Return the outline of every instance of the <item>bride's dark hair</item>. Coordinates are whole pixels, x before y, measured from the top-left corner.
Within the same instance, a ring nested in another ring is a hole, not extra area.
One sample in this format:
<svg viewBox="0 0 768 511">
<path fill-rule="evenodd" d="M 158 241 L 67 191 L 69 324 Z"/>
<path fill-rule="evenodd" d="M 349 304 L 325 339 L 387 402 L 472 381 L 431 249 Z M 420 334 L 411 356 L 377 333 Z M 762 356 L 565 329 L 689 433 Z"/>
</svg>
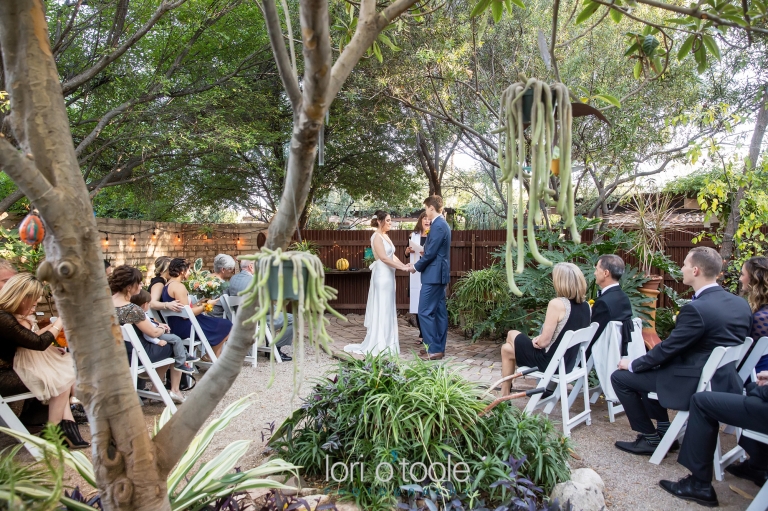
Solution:
<svg viewBox="0 0 768 511">
<path fill-rule="evenodd" d="M 378 210 L 374 213 L 374 217 L 371 221 L 371 226 L 374 227 L 379 227 L 380 224 L 384 222 L 386 218 L 389 214 L 388 212 L 382 210 Z"/>
</svg>

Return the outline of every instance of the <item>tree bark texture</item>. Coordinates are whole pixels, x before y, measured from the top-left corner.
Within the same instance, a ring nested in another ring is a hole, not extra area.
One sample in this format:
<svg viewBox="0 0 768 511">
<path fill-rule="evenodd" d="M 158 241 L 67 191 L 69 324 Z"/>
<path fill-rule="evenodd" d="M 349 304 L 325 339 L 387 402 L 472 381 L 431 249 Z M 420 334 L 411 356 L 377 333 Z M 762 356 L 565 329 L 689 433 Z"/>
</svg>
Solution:
<svg viewBox="0 0 768 511">
<path fill-rule="evenodd" d="M 376 0 L 362 0 L 355 34 L 335 63 L 332 63 L 327 0 L 300 0 L 300 16 L 304 63 L 303 91 L 299 97 L 297 77 L 293 75 L 273 0 L 264 0 L 263 4 L 268 32 L 280 75 L 294 109 L 294 125 L 290 146 L 284 190 L 276 213 L 269 227 L 266 246 L 271 249 L 287 247 L 306 203 L 310 188 L 320 129 L 326 112 L 356 64 L 385 27 L 414 4 L 417 0 L 397 0 L 380 12 L 376 11 Z"/>
<path fill-rule="evenodd" d="M 149 436 L 126 362 L 126 352 L 104 274 L 99 234 L 86 188 L 77 163 L 59 79 L 51 51 L 42 0 L 5 0 L 0 3 L 0 45 L 11 102 L 11 124 L 14 135 L 21 147 L 20 152 L 5 139 L 0 139 L 0 165 L 39 211 L 47 231 L 44 243 L 47 256 L 37 275 L 50 282 L 77 368 L 77 395 L 82 400 L 90 419 L 92 435 L 93 462 L 105 509 L 169 510 L 165 478 L 158 470 L 154 446 Z"/>
<path fill-rule="evenodd" d="M 759 101 L 758 112 L 749 148 L 748 161 L 745 167 L 745 173 L 750 172 L 754 169 L 760 156 L 760 151 L 762 143 L 768 124 L 768 110 L 766 110 L 766 101 L 768 101 L 768 94 L 764 88 Z M 723 239 L 720 254 L 725 262 L 730 261 L 735 250 L 734 236 L 740 222 L 740 206 L 745 194 L 745 188 L 740 186 L 731 204 L 730 211 L 723 234 Z"/>
</svg>

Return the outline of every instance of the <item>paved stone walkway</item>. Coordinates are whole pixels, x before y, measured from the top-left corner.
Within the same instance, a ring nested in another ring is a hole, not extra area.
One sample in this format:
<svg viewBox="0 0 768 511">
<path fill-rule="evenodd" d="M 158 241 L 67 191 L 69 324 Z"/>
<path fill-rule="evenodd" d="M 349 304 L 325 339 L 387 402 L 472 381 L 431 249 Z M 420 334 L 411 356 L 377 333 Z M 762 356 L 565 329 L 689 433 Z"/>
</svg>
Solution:
<svg viewBox="0 0 768 511">
<path fill-rule="evenodd" d="M 467 339 L 457 331 L 449 329 L 445 361 L 460 364 L 466 367 L 461 370 L 461 374 L 466 378 L 471 380 L 489 384 L 501 378 L 500 344 L 496 341 L 480 340 L 474 343 Z M 328 333 L 334 340 L 332 349 L 338 357 L 342 355 L 344 346 L 351 343 L 362 343 L 366 334 L 363 315 L 351 314 L 346 316 L 348 321 L 344 322 L 335 317 L 329 316 L 330 324 L 327 328 Z M 398 320 L 401 356 L 406 359 L 412 359 L 422 347 L 418 341 L 418 329 L 412 326 L 401 316 Z"/>
</svg>

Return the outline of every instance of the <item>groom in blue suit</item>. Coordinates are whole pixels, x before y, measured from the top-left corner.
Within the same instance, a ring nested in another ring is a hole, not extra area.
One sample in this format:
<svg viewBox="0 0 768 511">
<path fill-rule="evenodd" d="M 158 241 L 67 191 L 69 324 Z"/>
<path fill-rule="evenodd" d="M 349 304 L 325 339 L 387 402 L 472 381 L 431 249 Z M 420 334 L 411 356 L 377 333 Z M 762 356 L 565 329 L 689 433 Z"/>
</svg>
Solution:
<svg viewBox="0 0 768 511">
<path fill-rule="evenodd" d="M 418 313 L 424 342 L 428 347 L 420 353 L 425 360 L 438 360 L 444 358 L 448 327 L 448 317 L 446 303 L 446 287 L 450 280 L 450 256 L 451 230 L 441 213 L 443 205 L 441 196 L 432 195 L 424 201 L 427 217 L 431 220 L 431 224 L 424 249 L 424 254 L 414 266 L 412 270 L 421 272 L 421 288 Z"/>
</svg>

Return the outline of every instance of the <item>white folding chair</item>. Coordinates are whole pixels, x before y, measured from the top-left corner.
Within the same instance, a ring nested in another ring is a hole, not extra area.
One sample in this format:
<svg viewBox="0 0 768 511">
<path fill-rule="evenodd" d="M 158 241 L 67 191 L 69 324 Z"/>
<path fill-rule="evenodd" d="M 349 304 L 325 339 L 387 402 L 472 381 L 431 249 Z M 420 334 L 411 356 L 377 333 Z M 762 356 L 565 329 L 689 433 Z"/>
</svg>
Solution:
<svg viewBox="0 0 768 511">
<path fill-rule="evenodd" d="M 244 361 L 251 363 L 253 367 L 257 367 L 257 356 L 254 356 L 254 347 L 257 353 L 262 352 L 273 355 L 276 363 L 282 363 L 282 358 L 280 357 L 278 349 L 273 340 L 270 329 L 267 327 L 265 339 L 266 341 L 266 346 L 253 346 L 246 357 Z M 237 308 L 242 304 L 244 297 L 240 296 L 222 295 L 220 300 L 224 311 L 224 316 L 231 321 L 233 321 Z"/>
<path fill-rule="evenodd" d="M 184 340 L 188 347 L 188 351 L 192 356 L 198 346 L 201 351 L 201 356 L 207 354 L 212 362 L 205 362 L 201 361 L 195 362 L 195 365 L 210 367 L 217 359 L 205 335 L 189 305 L 185 305 L 180 312 L 176 312 L 168 310 L 159 310 L 166 323 L 169 317 L 179 317 L 188 319 L 191 324 L 190 333 L 190 337 Z"/>
<path fill-rule="evenodd" d="M 739 375 L 745 383 L 749 377 L 753 381 L 757 381 L 755 369 L 758 363 L 763 356 L 768 355 L 768 337 L 761 337 L 757 342 L 752 350 L 749 354 L 739 370 Z M 748 336 L 747 340 L 752 340 Z"/>
<path fill-rule="evenodd" d="M 151 399 L 161 401 L 175 413 L 177 408 L 156 371 L 156 368 L 174 363 L 174 358 L 169 358 L 156 362 L 152 362 L 146 352 L 132 324 L 126 324 L 121 327 L 124 339 L 131 344 L 133 348 L 130 363 L 130 370 L 133 383 L 138 395 Z M 138 374 L 143 373 L 147 374 L 150 378 L 155 388 L 156 392 L 142 390 L 138 390 Z"/>
<path fill-rule="evenodd" d="M 632 360 L 645 351 L 645 346 L 642 337 L 642 320 L 639 318 L 633 318 L 634 330 L 632 334 L 632 338 L 629 343 L 629 354 Z M 595 366 L 595 347 L 604 337 L 612 334 L 617 340 L 621 338 L 621 330 L 622 326 L 621 322 L 615 321 L 611 321 L 606 327 L 598 340 L 593 343 L 593 350 L 587 362 L 587 372 L 590 373 Z M 605 388 L 610 389 L 610 381 L 604 382 L 600 378 L 600 373 L 598 370 L 598 379 L 600 379 L 600 384 L 589 389 L 590 399 L 591 404 L 596 403 L 600 395 L 605 393 Z M 611 399 L 606 399 L 609 415 L 609 421 L 614 422 L 617 414 L 623 412 L 624 408 L 619 401 L 615 401 Z M 573 388 L 569 396 L 569 406 L 572 406 L 578 396 L 582 386 L 582 380 L 579 380 L 574 383 Z M 636 346 L 639 346 L 638 350 L 632 349 Z M 617 353 L 620 354 L 620 347 Z M 613 332 L 608 330 L 613 328 Z"/>
<path fill-rule="evenodd" d="M 591 423 L 591 414 L 588 390 L 588 373 L 585 352 L 598 327 L 598 323 L 592 323 L 589 327 L 574 331 L 567 331 L 564 335 L 545 372 L 538 371 L 529 374 L 534 377 L 539 378 L 536 388 L 546 388 L 551 381 L 558 384 L 552 396 L 542 399 L 541 394 L 534 394 L 524 410 L 528 413 L 533 413 L 538 407 L 544 407 L 544 414 L 550 414 L 559 399 L 562 407 L 562 423 L 564 436 L 569 437 L 571 429 L 582 422 Z M 581 390 L 583 394 L 585 405 L 585 410 L 572 417 L 569 412 L 570 404 L 567 386 L 569 382 L 575 381 L 580 379 L 582 380 Z M 578 345 L 578 356 L 574 367 L 569 373 L 566 368 L 564 357 L 568 349 Z M 518 371 L 525 371 L 527 367 L 518 367 Z"/>
<path fill-rule="evenodd" d="M 703 368 L 696 392 L 711 391 L 711 380 L 718 369 L 730 363 L 738 363 L 743 357 L 751 345 L 751 339 L 747 339 L 742 345 L 730 347 L 718 347 L 714 349 Z M 678 411 L 667 432 L 662 439 L 651 457 L 650 462 L 657 465 L 661 463 L 674 441 L 683 436 L 686 428 L 689 411 Z M 658 395 L 652 392 L 647 395 L 649 399 L 658 399 Z"/>
<path fill-rule="evenodd" d="M 161 316 L 159 312 L 159 310 L 151 309 L 150 307 L 150 313 L 155 321 L 159 323 L 163 323 L 165 322 L 163 318 Z"/>
<path fill-rule="evenodd" d="M 721 444 L 719 436 L 718 437 L 714 460 L 714 470 L 715 478 L 719 481 L 724 480 L 724 471 L 727 466 L 737 461 L 746 459 L 746 454 L 741 446 L 737 445 L 725 454 L 721 454 Z M 755 368 L 761 357 L 768 354 L 768 337 L 763 337 L 758 340 L 750 354 L 749 354 L 739 370 L 739 375 L 744 382 L 751 377 L 753 382 L 756 380 Z M 738 439 L 742 433 L 741 428 L 735 428 L 727 424 L 723 432 L 727 434 L 735 434 Z M 747 341 L 751 344 L 752 338 L 747 337 Z"/>
<path fill-rule="evenodd" d="M 765 511 L 768 507 L 768 483 L 765 483 L 752 502 L 746 511 Z M 768 435 L 754 431 L 743 429 L 742 434 L 746 437 L 758 441 L 764 444 L 768 445 Z"/>
<path fill-rule="evenodd" d="M 4 396 L 0 395 L 0 420 L 10 429 L 22 433 L 29 434 L 29 432 L 9 406 L 8 403 L 29 399 L 35 399 L 34 395 L 30 392 L 9 396 Z M 35 446 L 29 443 L 24 443 L 27 450 L 35 459 L 42 459 L 43 455 L 41 451 Z"/>
</svg>

